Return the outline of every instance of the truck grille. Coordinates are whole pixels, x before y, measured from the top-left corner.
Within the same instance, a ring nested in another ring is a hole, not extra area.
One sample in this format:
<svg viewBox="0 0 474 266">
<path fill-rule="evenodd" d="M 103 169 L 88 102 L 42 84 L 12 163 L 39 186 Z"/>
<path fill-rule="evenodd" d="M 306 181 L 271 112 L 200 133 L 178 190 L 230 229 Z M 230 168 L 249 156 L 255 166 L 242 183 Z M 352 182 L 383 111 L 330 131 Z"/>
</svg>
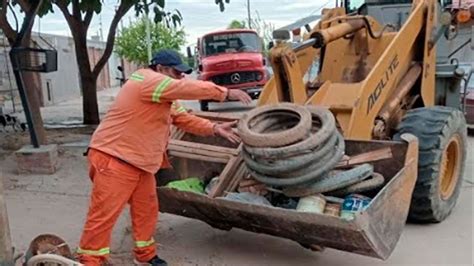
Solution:
<svg viewBox="0 0 474 266">
<path fill-rule="evenodd" d="M 260 81 L 256 78 L 259 76 L 261 81 L 261 73 L 257 71 L 247 71 L 245 72 L 237 72 L 229 73 L 218 75 L 211 77 L 211 81 L 218 85 L 232 85 Z"/>
</svg>

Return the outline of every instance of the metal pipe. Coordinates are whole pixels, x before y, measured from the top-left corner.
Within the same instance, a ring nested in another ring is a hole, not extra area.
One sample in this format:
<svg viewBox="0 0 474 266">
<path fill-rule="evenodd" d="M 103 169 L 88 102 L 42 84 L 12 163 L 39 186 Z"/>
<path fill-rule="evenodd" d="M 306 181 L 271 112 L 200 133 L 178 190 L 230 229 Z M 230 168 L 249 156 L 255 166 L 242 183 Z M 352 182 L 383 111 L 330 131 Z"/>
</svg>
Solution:
<svg viewBox="0 0 474 266">
<path fill-rule="evenodd" d="M 146 36 L 147 52 L 148 62 L 151 62 L 152 56 L 151 34 L 149 15 L 149 13 L 148 11 L 149 7 L 146 7 L 145 9 L 144 16 L 146 16 L 145 24 L 146 28 Z M 148 6 L 149 5 L 147 0 L 145 0 L 144 3 L 144 5 Z"/>
<path fill-rule="evenodd" d="M 352 20 L 347 20 L 347 21 L 331 27 L 314 32 L 311 36 L 315 41 L 314 48 L 320 48 L 328 44 L 333 41 L 343 37 L 351 33 L 353 33 L 359 30 L 365 26 L 365 23 L 363 19 L 356 19 Z"/>
<path fill-rule="evenodd" d="M 17 48 L 12 48 L 10 52 L 10 58 L 12 65 L 13 71 L 19 92 L 26 118 L 30 135 L 31 142 L 34 148 L 39 148 L 39 143 L 31 112 L 26 90 L 25 88 L 23 79 L 20 68 L 20 65 L 18 61 L 18 57 L 21 52 L 15 52 Z"/>
<path fill-rule="evenodd" d="M 39 143 L 36 130 L 34 126 L 34 122 L 31 115 L 30 106 L 25 88 L 18 56 L 21 56 L 21 49 L 22 43 L 26 35 L 28 30 L 33 26 L 34 20 L 39 8 L 43 4 L 43 0 L 35 2 L 30 11 L 34 12 L 32 16 L 26 16 L 23 22 L 22 27 L 15 40 L 13 44 L 9 53 L 12 65 L 12 69 L 16 80 L 27 122 L 31 140 L 32 144 L 34 148 L 39 148 Z"/>
</svg>

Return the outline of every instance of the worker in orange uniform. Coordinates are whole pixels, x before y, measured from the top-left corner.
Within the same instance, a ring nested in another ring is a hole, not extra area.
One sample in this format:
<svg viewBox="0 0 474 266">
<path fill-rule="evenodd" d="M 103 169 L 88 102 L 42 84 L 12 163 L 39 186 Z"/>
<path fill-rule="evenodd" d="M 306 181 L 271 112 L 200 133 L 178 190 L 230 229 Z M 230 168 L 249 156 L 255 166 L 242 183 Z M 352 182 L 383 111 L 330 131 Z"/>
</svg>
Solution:
<svg viewBox="0 0 474 266">
<path fill-rule="evenodd" d="M 201 118 L 196 116 L 192 114 L 176 101 L 174 101 L 171 106 L 171 122 L 173 125 L 187 133 L 189 133 L 200 136 L 208 137 L 216 135 L 215 132 L 215 128 L 216 124 L 207 119 Z M 220 124 L 222 125 L 217 128 L 218 130 L 221 128 L 226 129 L 226 130 L 221 130 L 217 135 L 225 138 L 234 143 L 240 142 L 240 138 L 236 135 L 230 130 L 227 130 L 228 129 L 235 125 L 237 121 Z M 171 164 L 168 160 L 166 153 L 164 153 L 164 156 L 160 170 L 163 170 L 171 168 Z"/>
<path fill-rule="evenodd" d="M 92 137 L 88 150 L 89 172 L 93 185 L 89 210 L 77 253 L 80 262 L 86 265 L 99 265 L 106 263 L 110 250 L 109 246 L 112 229 L 126 203 L 130 204 L 133 231 L 135 263 L 139 265 L 163 266 L 168 264 L 157 256 L 155 242 L 153 238 L 158 218 L 158 201 L 156 193 L 156 183 L 154 175 L 162 165 L 169 136 L 170 124 L 180 109 L 173 110 L 173 102 L 179 99 L 188 100 L 238 100 L 247 104 L 252 100 L 246 93 L 240 90 L 229 90 L 210 82 L 183 79 L 183 73 L 191 73 L 192 69 L 183 63 L 179 55 L 172 50 L 161 50 L 154 56 L 149 67 L 134 72 L 125 84 Z M 204 125 L 205 130 L 213 129 L 212 135 L 224 137 L 233 142 L 240 140 L 231 129 L 233 123 L 213 124 L 202 119 L 182 119 L 176 118 L 174 122 L 183 127 L 193 128 Z M 199 132 L 205 135 L 211 135 L 211 132 Z"/>
</svg>

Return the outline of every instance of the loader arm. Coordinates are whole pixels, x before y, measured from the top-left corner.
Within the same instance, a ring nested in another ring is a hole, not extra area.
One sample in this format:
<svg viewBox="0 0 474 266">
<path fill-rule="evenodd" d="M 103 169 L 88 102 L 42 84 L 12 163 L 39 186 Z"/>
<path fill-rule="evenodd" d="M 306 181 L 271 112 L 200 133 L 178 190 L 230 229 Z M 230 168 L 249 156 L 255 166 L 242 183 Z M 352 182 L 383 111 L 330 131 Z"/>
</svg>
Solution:
<svg viewBox="0 0 474 266">
<path fill-rule="evenodd" d="M 274 75 L 265 88 L 258 104 L 262 105 L 285 101 L 325 106 L 333 112 L 346 138 L 367 140 L 388 135 L 385 127 L 379 127 L 374 131 L 377 120 L 383 109 L 387 114 L 387 106 L 391 107 L 385 120 L 390 120 L 392 115 L 399 111 L 401 102 L 408 95 L 421 97 L 424 106 L 434 105 L 435 93 L 434 84 L 436 49 L 429 49 L 432 32 L 424 29 L 431 28 L 436 21 L 436 1 L 419 0 L 413 2 L 409 16 L 398 32 L 388 32 L 388 28 L 369 16 L 361 15 L 341 15 L 324 17 L 300 49 L 292 50 L 288 43 L 280 42 L 271 50 L 271 59 Z M 316 81 L 312 83 L 317 91 L 312 94 L 311 87 L 303 83 L 302 78 L 311 60 L 304 60 L 311 50 L 320 50 L 320 72 Z M 398 87 L 402 83 L 406 86 L 417 86 L 415 90 Z M 408 71 L 413 67 L 421 67 L 421 71 Z M 397 91 L 403 91 L 406 95 L 398 95 Z"/>
<path fill-rule="evenodd" d="M 311 45 L 313 40 L 309 40 L 309 36 L 320 28 L 322 22 L 340 16 L 344 15 L 344 8 L 336 8 L 332 9 L 323 9 L 320 22 L 312 28 L 310 32 L 304 36 L 303 43 L 299 44 L 294 47 L 290 44 L 278 39 L 276 41 L 277 44 L 271 51 L 270 59 L 274 73 L 273 77 L 267 82 L 261 94 L 257 106 L 272 104 L 280 102 L 295 102 L 304 104 L 309 96 L 302 81 L 305 74 L 308 70 L 313 62 L 319 58 L 319 49 L 314 49 Z M 290 98 L 284 98 L 285 94 Z"/>
<path fill-rule="evenodd" d="M 351 118 L 345 135 L 349 138 L 356 139 L 371 139 L 372 137 L 376 118 L 385 104 L 387 104 L 390 97 L 398 88 L 397 86 L 407 72 L 411 63 L 415 61 L 415 54 L 422 49 L 424 56 L 422 59 L 423 69 L 423 73 L 421 79 L 421 95 L 425 106 L 433 105 L 434 99 L 435 49 L 428 51 L 428 44 L 431 32 L 422 33 L 422 31 L 427 24 L 432 24 L 434 19 L 434 1 L 415 1 L 413 7 L 412 13 L 401 29 L 393 39 L 368 76 L 360 85 L 360 94 L 353 106 L 353 110 L 351 114 Z M 424 38 L 422 47 L 415 47 L 417 38 Z"/>
</svg>

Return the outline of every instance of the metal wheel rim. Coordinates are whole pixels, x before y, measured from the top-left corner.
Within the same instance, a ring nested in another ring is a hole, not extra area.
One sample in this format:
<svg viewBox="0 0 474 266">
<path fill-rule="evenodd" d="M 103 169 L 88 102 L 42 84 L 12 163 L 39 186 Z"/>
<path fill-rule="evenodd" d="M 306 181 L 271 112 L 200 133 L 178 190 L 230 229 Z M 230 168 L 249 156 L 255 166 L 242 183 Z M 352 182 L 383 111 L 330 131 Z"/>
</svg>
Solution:
<svg viewBox="0 0 474 266">
<path fill-rule="evenodd" d="M 453 195 L 457 183 L 459 178 L 460 165 L 461 157 L 461 137 L 457 134 L 452 136 L 443 152 L 441 163 L 440 171 L 439 186 L 439 191 L 441 198 L 446 201 Z"/>
</svg>

